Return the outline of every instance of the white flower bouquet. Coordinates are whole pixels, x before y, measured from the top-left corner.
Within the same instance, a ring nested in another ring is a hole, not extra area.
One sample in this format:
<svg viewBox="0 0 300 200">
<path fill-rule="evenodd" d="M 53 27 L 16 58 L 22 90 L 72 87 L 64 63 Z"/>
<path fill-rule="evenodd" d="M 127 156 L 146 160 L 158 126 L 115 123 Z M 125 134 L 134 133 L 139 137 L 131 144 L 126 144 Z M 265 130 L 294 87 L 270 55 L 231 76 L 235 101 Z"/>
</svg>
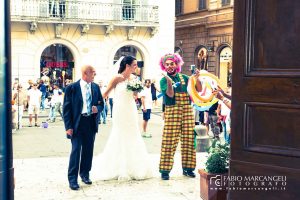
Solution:
<svg viewBox="0 0 300 200">
<path fill-rule="evenodd" d="M 136 78 L 129 80 L 127 84 L 127 90 L 129 91 L 138 92 L 138 93 L 142 91 L 143 89 L 143 85 L 141 81 L 139 80 L 137 79 L 139 78 Z"/>
</svg>

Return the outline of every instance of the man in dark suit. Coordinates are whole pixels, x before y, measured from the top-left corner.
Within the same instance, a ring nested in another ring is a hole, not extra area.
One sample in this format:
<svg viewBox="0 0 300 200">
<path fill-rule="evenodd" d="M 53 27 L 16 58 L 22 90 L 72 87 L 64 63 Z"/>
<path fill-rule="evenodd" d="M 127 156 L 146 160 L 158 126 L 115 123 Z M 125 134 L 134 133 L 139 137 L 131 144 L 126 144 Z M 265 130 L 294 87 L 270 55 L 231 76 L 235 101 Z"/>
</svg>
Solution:
<svg viewBox="0 0 300 200">
<path fill-rule="evenodd" d="M 86 184 L 93 184 L 89 177 L 89 173 L 91 169 L 92 163 L 95 135 L 98 131 L 98 121 L 99 117 L 97 115 L 103 110 L 104 102 L 98 85 L 93 82 L 96 74 L 94 69 L 91 65 L 86 65 L 81 68 L 82 75 L 82 79 L 66 87 L 63 108 L 63 116 L 67 138 L 71 139 L 72 148 L 69 161 L 68 174 L 69 185 L 72 190 L 78 190 L 79 186 L 77 181 L 78 177 L 78 171 L 82 181 Z"/>
</svg>

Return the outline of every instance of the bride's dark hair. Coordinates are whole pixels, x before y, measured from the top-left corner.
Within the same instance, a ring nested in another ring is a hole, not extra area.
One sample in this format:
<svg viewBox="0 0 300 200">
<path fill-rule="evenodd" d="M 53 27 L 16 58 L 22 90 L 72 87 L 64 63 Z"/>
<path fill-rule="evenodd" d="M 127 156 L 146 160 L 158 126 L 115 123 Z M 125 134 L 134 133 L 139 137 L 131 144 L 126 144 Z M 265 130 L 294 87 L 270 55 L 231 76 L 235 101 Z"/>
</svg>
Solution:
<svg viewBox="0 0 300 200">
<path fill-rule="evenodd" d="M 136 60 L 136 58 L 132 56 L 125 56 L 122 60 L 120 64 L 119 71 L 118 69 L 118 74 L 121 74 L 126 68 L 126 64 L 131 65 L 134 60 Z"/>
</svg>

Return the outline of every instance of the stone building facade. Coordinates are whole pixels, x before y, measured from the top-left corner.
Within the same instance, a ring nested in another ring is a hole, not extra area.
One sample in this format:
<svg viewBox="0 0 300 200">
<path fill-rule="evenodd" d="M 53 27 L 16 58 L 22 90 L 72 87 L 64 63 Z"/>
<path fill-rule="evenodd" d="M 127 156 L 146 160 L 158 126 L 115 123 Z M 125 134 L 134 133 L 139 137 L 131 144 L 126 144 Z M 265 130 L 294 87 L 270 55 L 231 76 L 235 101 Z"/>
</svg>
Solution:
<svg viewBox="0 0 300 200">
<path fill-rule="evenodd" d="M 195 65 L 199 68 L 204 68 L 219 77 L 221 84 L 221 86 L 226 87 L 230 85 L 231 77 L 232 64 L 231 60 L 232 56 L 232 43 L 233 39 L 232 35 L 233 31 L 233 0 L 176 0 L 175 43 L 175 51 L 179 52 L 183 57 L 185 64 L 183 70 L 184 73 L 190 74 L 190 66 Z"/>
<path fill-rule="evenodd" d="M 174 0 L 166 0 L 162 1 L 154 0 L 102 0 L 80 1 L 75 0 L 63 1 L 35 0 L 11 0 L 11 15 L 12 61 L 12 79 L 18 79 L 22 83 L 26 83 L 29 79 L 34 80 L 44 77 L 49 78 L 51 83 L 58 83 L 63 87 L 66 79 L 77 81 L 80 77 L 80 66 L 84 64 L 90 64 L 96 67 L 98 80 L 108 81 L 118 68 L 114 63 L 123 55 L 132 55 L 136 57 L 141 71 L 140 76 L 143 78 L 156 78 L 160 73 L 158 62 L 161 55 L 174 50 L 174 34 L 175 26 L 174 22 L 175 4 Z"/>
</svg>

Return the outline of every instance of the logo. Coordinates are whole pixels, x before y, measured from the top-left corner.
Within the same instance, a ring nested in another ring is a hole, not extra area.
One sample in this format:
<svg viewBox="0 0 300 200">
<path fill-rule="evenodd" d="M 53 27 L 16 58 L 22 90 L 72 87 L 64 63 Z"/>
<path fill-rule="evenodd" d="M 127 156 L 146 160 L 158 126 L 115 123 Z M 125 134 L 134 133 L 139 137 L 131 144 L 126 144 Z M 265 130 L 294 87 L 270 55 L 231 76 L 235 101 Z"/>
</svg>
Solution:
<svg viewBox="0 0 300 200">
<path fill-rule="evenodd" d="M 209 186 L 210 190 L 245 190 L 266 191 L 282 191 L 286 190 L 287 183 L 287 179 L 286 176 L 276 176 L 278 175 L 272 176 L 232 176 L 220 175 L 216 175 L 209 178 Z"/>
</svg>

